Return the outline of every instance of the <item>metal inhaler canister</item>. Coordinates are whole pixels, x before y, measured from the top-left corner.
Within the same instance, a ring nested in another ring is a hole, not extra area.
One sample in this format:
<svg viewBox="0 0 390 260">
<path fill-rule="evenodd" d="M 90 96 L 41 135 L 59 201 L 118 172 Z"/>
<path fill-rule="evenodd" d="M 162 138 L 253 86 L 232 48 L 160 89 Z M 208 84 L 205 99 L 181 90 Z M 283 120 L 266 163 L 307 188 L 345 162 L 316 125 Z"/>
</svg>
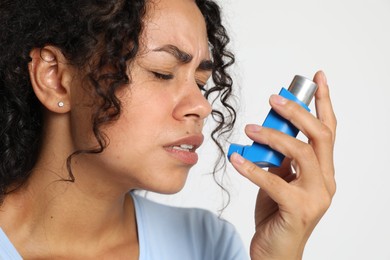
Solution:
<svg viewBox="0 0 390 260">
<path fill-rule="evenodd" d="M 261 167 L 280 167 L 285 156 L 266 145 L 253 142 L 252 145 L 245 146 L 237 144 L 231 144 L 228 153 L 228 159 L 235 152 L 239 153 L 243 157 Z M 302 76 L 296 75 L 293 80 L 288 89 L 282 88 L 279 95 L 287 99 L 294 101 L 303 107 L 308 111 L 310 111 L 308 106 L 310 103 L 318 87 L 314 82 Z M 271 109 L 262 126 L 264 127 L 271 128 L 278 130 L 293 137 L 296 137 L 299 131 L 294 125 L 279 115 L 272 109 Z"/>
</svg>

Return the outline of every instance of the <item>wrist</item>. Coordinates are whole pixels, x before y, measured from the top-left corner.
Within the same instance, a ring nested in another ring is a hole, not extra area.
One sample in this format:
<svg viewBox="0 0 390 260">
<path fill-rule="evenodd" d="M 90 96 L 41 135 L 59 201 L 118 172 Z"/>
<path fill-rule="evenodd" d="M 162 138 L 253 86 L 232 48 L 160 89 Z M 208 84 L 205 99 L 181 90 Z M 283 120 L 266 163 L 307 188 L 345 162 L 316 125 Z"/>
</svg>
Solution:
<svg viewBox="0 0 390 260">
<path fill-rule="evenodd" d="M 291 240 L 281 239 L 277 241 L 269 241 L 261 240 L 261 242 L 254 237 L 251 244 L 250 249 L 250 258 L 253 260 L 301 260 L 303 256 L 304 249 L 306 244 L 306 239 L 301 240 L 296 238 Z"/>
</svg>

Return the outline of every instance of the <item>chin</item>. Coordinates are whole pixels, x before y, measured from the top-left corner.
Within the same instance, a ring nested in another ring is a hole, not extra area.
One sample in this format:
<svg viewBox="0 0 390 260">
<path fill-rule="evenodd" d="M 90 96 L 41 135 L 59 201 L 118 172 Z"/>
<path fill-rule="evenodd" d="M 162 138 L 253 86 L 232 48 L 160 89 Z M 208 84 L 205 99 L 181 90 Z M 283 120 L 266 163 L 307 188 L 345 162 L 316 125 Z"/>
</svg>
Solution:
<svg viewBox="0 0 390 260">
<path fill-rule="evenodd" d="M 185 180 L 184 182 L 179 183 L 168 183 L 165 185 L 160 185 L 153 190 L 153 192 L 169 195 L 174 194 L 180 192 L 183 188 L 185 184 Z"/>
<path fill-rule="evenodd" d="M 170 174 L 169 176 L 161 177 L 156 179 L 156 182 L 152 183 L 148 183 L 146 190 L 162 194 L 174 194 L 180 192 L 183 188 L 186 182 L 188 174 L 188 171 L 184 172 L 186 173 L 180 172 L 181 173 L 176 175 L 174 174 Z"/>
</svg>

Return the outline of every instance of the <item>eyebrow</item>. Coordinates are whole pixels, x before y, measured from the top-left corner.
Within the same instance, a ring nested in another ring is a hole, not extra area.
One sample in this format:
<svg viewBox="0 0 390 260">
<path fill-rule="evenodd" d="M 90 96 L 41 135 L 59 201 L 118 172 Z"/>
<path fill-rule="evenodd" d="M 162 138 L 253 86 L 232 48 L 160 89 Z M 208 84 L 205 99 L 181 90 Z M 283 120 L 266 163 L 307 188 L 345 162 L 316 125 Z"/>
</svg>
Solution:
<svg viewBox="0 0 390 260">
<path fill-rule="evenodd" d="M 192 55 L 181 50 L 176 46 L 174 45 L 169 44 L 155 49 L 152 51 L 159 52 L 166 52 L 172 55 L 180 62 L 185 64 L 191 62 L 193 58 L 193 56 Z M 214 65 L 212 61 L 210 60 L 202 60 L 198 67 L 199 70 L 208 71 L 213 69 Z"/>
</svg>

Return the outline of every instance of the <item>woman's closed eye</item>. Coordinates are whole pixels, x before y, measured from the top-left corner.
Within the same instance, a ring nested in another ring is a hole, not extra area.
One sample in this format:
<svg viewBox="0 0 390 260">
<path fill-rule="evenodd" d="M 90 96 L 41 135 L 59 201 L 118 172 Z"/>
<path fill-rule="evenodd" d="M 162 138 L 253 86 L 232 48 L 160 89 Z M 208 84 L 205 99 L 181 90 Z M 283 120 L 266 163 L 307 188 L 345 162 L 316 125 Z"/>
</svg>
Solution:
<svg viewBox="0 0 390 260">
<path fill-rule="evenodd" d="M 174 78 L 174 76 L 172 74 L 164 73 L 153 71 L 152 72 L 155 78 L 162 80 L 170 80 Z M 205 86 L 206 84 L 202 82 L 197 81 L 196 83 L 199 89 L 204 92 L 206 91 Z"/>
<path fill-rule="evenodd" d="M 158 72 L 152 71 L 153 75 L 158 79 L 165 80 L 170 80 L 174 78 L 175 77 L 171 74 L 166 74 Z"/>
</svg>

